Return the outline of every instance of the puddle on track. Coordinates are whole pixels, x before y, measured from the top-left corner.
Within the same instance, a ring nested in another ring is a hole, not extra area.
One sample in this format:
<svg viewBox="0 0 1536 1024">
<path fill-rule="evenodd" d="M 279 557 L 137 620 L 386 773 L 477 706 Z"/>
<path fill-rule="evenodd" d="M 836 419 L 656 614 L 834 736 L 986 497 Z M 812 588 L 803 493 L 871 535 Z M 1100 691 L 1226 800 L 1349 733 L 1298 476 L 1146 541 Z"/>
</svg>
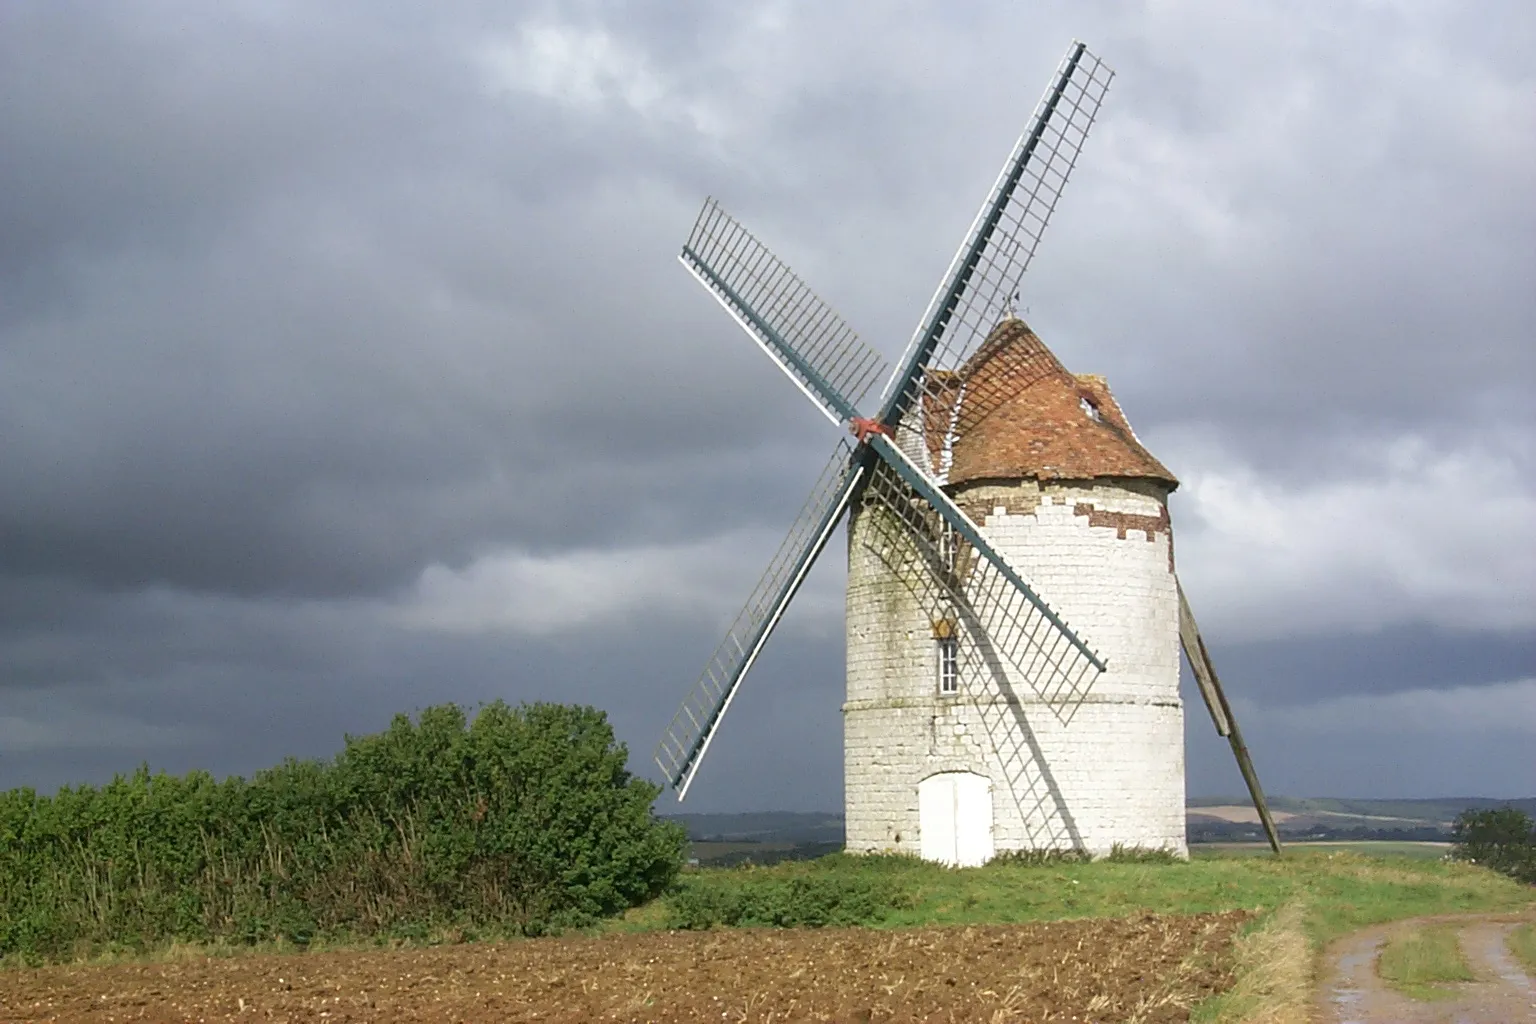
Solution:
<svg viewBox="0 0 1536 1024">
<path fill-rule="evenodd" d="M 1452 921 L 1457 924 L 1462 950 L 1478 981 L 1456 986 L 1457 992 L 1446 1001 L 1424 1002 L 1408 998 L 1386 987 L 1376 974 L 1377 957 L 1388 937 L 1399 929 L 1417 923 L 1431 923 L 1442 919 L 1427 919 L 1368 930 L 1347 940 L 1332 952 L 1332 976 L 1319 995 L 1318 1016 L 1330 1024 L 1515 1024 L 1536 1021 L 1536 979 L 1528 976 L 1507 948 L 1507 938 L 1515 924 L 1509 920 L 1468 917 Z"/>
<path fill-rule="evenodd" d="M 1383 942 L 1383 938 L 1377 937 L 1357 948 L 1349 951 L 1338 958 L 1338 978 L 1329 996 L 1329 1002 L 1335 1007 L 1337 1014 L 1337 1024 L 1367 1024 L 1366 1018 L 1356 1015 L 1363 1007 L 1366 991 L 1361 981 L 1361 972 L 1373 972 L 1375 960 Z"/>
<path fill-rule="evenodd" d="M 1536 1001 L 1536 984 L 1515 961 L 1508 948 L 1508 938 L 1517 926 L 1507 925 L 1499 930 L 1496 941 L 1484 954 L 1484 960 L 1493 966 L 1501 979 L 1532 999 Z"/>
<path fill-rule="evenodd" d="M 1536 1019 L 1536 985 L 1514 958 L 1508 947 L 1508 940 L 1516 924 L 1472 926 L 1462 931 L 1461 937 L 1464 951 L 1471 962 L 1489 969 L 1503 983 L 1525 998 L 1531 1006 L 1531 1019 Z"/>
</svg>

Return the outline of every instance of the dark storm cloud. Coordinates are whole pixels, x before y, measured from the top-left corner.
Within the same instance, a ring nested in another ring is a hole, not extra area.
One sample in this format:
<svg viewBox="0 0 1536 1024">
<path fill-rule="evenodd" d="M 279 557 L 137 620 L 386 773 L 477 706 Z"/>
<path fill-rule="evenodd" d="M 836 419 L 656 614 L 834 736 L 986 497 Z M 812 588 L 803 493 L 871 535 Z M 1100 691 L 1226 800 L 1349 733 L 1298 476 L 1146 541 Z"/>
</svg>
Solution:
<svg viewBox="0 0 1536 1024">
<path fill-rule="evenodd" d="M 4 45 L 6 162 L 3 253 L 6 267 L 68 279 L 71 271 L 116 249 L 199 244 L 225 227 L 231 214 L 339 171 L 347 177 L 379 156 L 398 174 L 401 158 L 412 152 L 391 130 L 405 121 L 418 142 L 430 139 L 430 109 L 463 89 L 427 59 L 431 46 L 380 52 L 380 33 L 365 22 L 340 25 L 320 15 L 298 25 L 281 17 L 178 5 L 102 8 L 76 4 L 9 5 Z"/>
<path fill-rule="evenodd" d="M 1529 613 L 1485 617 L 1509 589 L 1484 570 L 1532 500 L 1531 346 L 1536 258 L 1529 54 L 1535 22 L 1519 4 L 1470 19 L 1451 8 L 1102 7 L 871 9 L 827 5 L 605 4 L 559 5 L 99 5 L 10 3 L 0 18 L 0 765 L 12 777 L 52 784 L 134 762 L 246 771 L 289 753 L 318 753 L 404 709 L 448 699 L 581 699 L 604 706 L 643 756 L 800 501 L 836 436 L 672 261 L 703 195 L 717 194 L 889 357 L 898 352 L 1068 37 L 1087 38 L 1121 73 L 1025 289 L 1030 319 L 1074 370 L 1106 373 L 1140 431 L 1187 482 L 1178 500 L 1181 566 L 1223 662 L 1264 706 L 1472 685 L 1488 690 L 1530 675 Z M 749 682 L 696 794 L 704 805 L 835 806 L 840 656 L 835 619 L 839 569 L 832 563 Z M 1404 508 L 1423 468 L 1480 493 L 1482 514 L 1397 533 L 1360 527 L 1374 508 Z M 1325 744 L 1279 716 L 1255 744 Z M 1252 524 L 1267 515 L 1312 533 L 1287 547 Z M 501 588 L 518 588 L 517 612 L 484 627 Z M 566 570 L 591 575 L 592 600 L 554 585 Z M 1432 452 L 1379 472 L 1404 437 Z M 573 626 L 547 634 L 540 588 Z M 645 592 L 683 589 L 683 573 L 711 576 L 702 596 Z M 1303 615 L 1296 595 L 1325 594 Z"/>
<path fill-rule="evenodd" d="M 43 789 L 82 779 L 102 779 L 147 760 L 155 770 L 250 773 L 296 753 L 325 756 L 339 748 L 343 736 L 383 729 L 392 715 L 452 699 L 469 708 L 486 701 L 548 700 L 591 703 L 604 709 L 630 747 L 632 769 L 654 775 L 650 749 L 674 710 L 656 697 L 697 674 L 700 652 L 716 643 L 718 626 L 704 617 L 672 621 L 638 616 L 605 626 L 600 644 L 562 633 L 544 638 L 479 634 L 446 636 L 386 629 L 364 616 L 270 607 L 181 612 L 162 599 L 159 610 L 141 607 L 107 624 L 72 631 L 45 659 L 56 675 L 32 687 L 9 688 L 0 709 L 0 786 L 29 785 Z M 808 609 L 796 609 L 738 706 L 689 805 L 704 809 L 838 805 L 841 639 L 807 623 Z M 19 664 L 27 652 L 0 640 L 0 658 Z M 125 632 L 143 630 L 142 643 Z"/>
<path fill-rule="evenodd" d="M 1220 670 L 1254 700 L 1269 706 L 1304 704 L 1344 693 L 1385 694 L 1398 691 L 1498 684 L 1514 680 L 1536 678 L 1536 638 L 1528 634 L 1507 634 L 1452 632 L 1432 627 L 1403 625 L 1372 633 L 1310 637 L 1302 644 L 1293 639 L 1224 644 L 1220 658 Z"/>
<path fill-rule="evenodd" d="M 658 216 L 653 195 L 610 160 L 614 143 L 644 163 L 657 144 L 564 123 L 549 109 L 505 103 L 475 80 L 467 38 L 425 35 L 425 46 L 388 20 L 253 23 L 184 10 L 166 19 L 78 17 L 59 11 L 23 14 L 12 40 L 4 194 L 8 310 L 26 310 L 6 331 L 4 503 L 5 567 L 23 575 L 60 574 L 110 587 L 162 583 L 211 591 L 339 594 L 400 584 L 433 558 L 462 561 L 489 538 L 548 544 L 622 536 L 632 523 L 611 511 L 615 493 L 641 511 L 691 484 L 691 505 L 707 510 L 714 495 L 749 492 L 786 433 L 717 429 L 721 424 L 781 421 L 790 396 L 752 387 L 705 352 L 682 353 L 706 314 L 692 297 L 667 260 L 693 198 Z M 725 449 L 757 455 L 753 471 L 729 470 Z M 604 178 L 619 179 L 610 196 L 594 197 Z M 64 282 L 38 294 L 38 278 Z M 76 71 L 101 64 L 100 79 Z"/>
</svg>

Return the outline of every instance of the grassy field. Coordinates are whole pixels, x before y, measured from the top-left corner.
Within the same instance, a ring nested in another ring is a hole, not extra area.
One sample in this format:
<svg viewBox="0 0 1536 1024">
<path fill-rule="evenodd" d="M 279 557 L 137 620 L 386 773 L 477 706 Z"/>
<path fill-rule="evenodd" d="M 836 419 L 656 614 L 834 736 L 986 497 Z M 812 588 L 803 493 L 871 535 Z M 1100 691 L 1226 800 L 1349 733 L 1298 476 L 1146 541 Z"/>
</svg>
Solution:
<svg viewBox="0 0 1536 1024">
<path fill-rule="evenodd" d="M 1242 909 L 1268 911 L 1293 903 L 1306 907 L 1300 923 L 1314 946 L 1367 925 L 1427 914 L 1518 909 L 1536 900 L 1536 893 L 1490 871 L 1460 863 L 1409 856 L 1366 856 L 1350 850 L 1293 848 L 1282 859 L 1207 852 L 1187 862 L 1155 863 L 1105 861 L 1038 865 L 997 863 L 982 868 L 955 870 L 909 858 L 836 855 L 809 862 L 788 862 L 768 867 L 702 868 L 685 874 L 684 887 L 721 891 L 778 880 L 820 880 L 831 888 L 869 883 L 894 896 L 893 905 L 869 924 L 880 927 L 1006 923 L 1152 913 L 1200 913 Z M 676 893 L 631 913 L 609 927 L 624 930 L 666 927 Z"/>
<path fill-rule="evenodd" d="M 1318 952 L 1329 941 L 1366 926 L 1425 915 L 1518 910 L 1536 903 L 1536 891 L 1486 869 L 1426 855 L 1418 843 L 1392 854 L 1366 855 L 1355 848 L 1379 851 L 1386 844 L 1297 845 L 1280 858 L 1204 849 L 1188 862 L 996 863 L 978 869 L 954 870 L 906 858 L 833 856 L 810 862 L 787 862 L 769 867 L 703 868 L 685 874 L 682 889 L 609 925 L 610 929 L 629 931 L 674 927 L 701 903 L 718 909 L 745 893 L 758 893 L 741 916 L 743 923 L 769 923 L 789 887 L 798 885 L 823 916 L 819 923 L 860 923 L 882 929 L 929 925 L 964 925 L 1246 910 L 1256 915 L 1237 943 L 1236 986 L 1196 1008 L 1195 1021 L 1237 1023 L 1263 1010 L 1273 1020 L 1305 1020 Z"/>
<path fill-rule="evenodd" d="M 1508 941 L 1508 946 L 1513 953 L 1521 962 L 1528 973 L 1536 977 L 1536 925 L 1526 924 L 1519 927 L 1513 931 Z"/>
<path fill-rule="evenodd" d="M 1380 841 L 1376 840 L 1344 841 L 1317 840 L 1304 842 L 1293 841 L 1285 844 L 1285 851 L 1339 852 L 1343 851 L 1374 857 L 1408 857 L 1418 859 L 1441 859 L 1451 850 L 1450 842 L 1426 841 Z M 1191 856 L 1195 858 L 1214 856 L 1272 856 L 1271 850 L 1267 842 L 1213 842 L 1190 845 Z"/>
<path fill-rule="evenodd" d="M 997 863 L 960 871 L 905 857 L 832 857 L 759 866 L 690 869 L 668 895 L 581 935 L 527 944 L 464 943 L 465 933 L 441 932 L 378 950 L 378 941 L 314 943 L 307 952 L 268 946 L 149 950 L 48 973 L 7 972 L 0 985 L 55 987 L 27 997 L 64 1008 L 83 985 L 118 995 L 154 989 L 155 999 L 188 999 L 183 1015 L 203 1014 L 203 994 L 271 988 L 269 973 L 304 972 L 310 988 L 281 994 L 283 1013 L 325 1004 L 337 985 L 374 971 L 382 978 L 434 977 L 431 998 L 460 999 L 468 1016 L 479 996 L 440 980 L 482 962 L 503 972 L 529 958 L 549 960 L 547 972 L 584 976 L 583 957 L 597 956 L 609 967 L 619 953 L 637 985 L 677 987 L 671 972 L 694 978 L 705 949 L 723 990 L 751 981 L 758 966 L 805 961 L 808 973 L 831 971 L 833 950 L 843 950 L 857 976 L 912 945 L 916 959 L 897 972 L 924 991 L 944 992 L 937 978 L 962 976 L 962 963 L 939 965 L 931 951 L 971 940 L 1008 950 L 1020 940 L 1054 952 L 1034 975 L 1012 978 L 1012 996 L 1052 1008 L 1069 996 L 1060 978 L 1093 968 L 1070 984 L 1095 1014 L 1100 990 L 1119 1000 L 1178 999 L 1199 1024 L 1306 1021 L 1319 951 L 1327 941 L 1371 924 L 1440 913 L 1525 909 L 1536 892 L 1481 867 L 1412 855 L 1369 857 L 1345 848 L 1292 847 L 1282 859 L 1204 850 L 1189 862 L 1128 857 L 1095 862 Z M 1104 956 L 1083 951 L 1084 936 L 1052 947 L 1042 929 L 1118 929 L 1126 931 L 1110 945 L 1140 962 L 1140 972 L 1104 973 Z M 863 926 L 861 930 L 730 927 L 699 934 L 696 929 L 732 924 Z M 1163 984 L 1163 974 L 1184 979 L 1175 989 L 1143 992 L 1128 981 L 1134 974 Z M 581 988 L 588 1017 L 625 1009 Z M 1151 943 L 1178 966 L 1153 970 L 1136 943 Z M 524 993 L 529 1006 L 553 1006 L 551 993 Z M 206 974 L 206 992 L 180 976 L 193 969 Z M 1409 979 L 1432 976 L 1410 956 Z M 979 960 L 972 971 L 978 993 L 987 988 Z M 1220 941 L 1199 936 L 1224 919 Z M 869 950 L 863 961 L 847 951 L 858 942 Z M 787 1006 L 803 996 L 798 989 L 782 994 Z M 1525 956 L 1536 942 L 1526 929 Z M 422 995 L 402 989 L 390 999 Z M 175 961 L 162 969 L 145 961 Z M 1417 960 L 1438 963 L 1439 953 Z"/>
<path fill-rule="evenodd" d="M 1216 914 L 1239 911 L 1250 914 L 1234 945 L 1202 967 L 1222 977 L 1225 991 L 1195 1006 L 1193 1019 L 1204 1024 L 1232 1024 L 1252 1020 L 1305 1020 L 1318 952 L 1327 942 L 1362 927 L 1422 915 L 1521 910 L 1536 902 L 1536 891 L 1483 868 L 1417 854 L 1368 856 L 1351 849 L 1310 844 L 1291 847 L 1282 859 L 1204 849 L 1188 862 L 1130 857 L 1092 862 L 998 862 L 979 869 L 950 869 L 911 858 L 834 855 L 811 861 L 789 861 L 769 866 L 703 867 L 685 872 L 678 886 L 665 896 L 591 930 L 596 935 L 644 943 L 673 941 L 663 935 L 647 940 L 646 933 L 733 925 L 863 925 L 894 942 L 924 926 L 1006 926 L 1058 921 L 1121 921 L 1138 928 L 1157 928 L 1172 915 Z M 463 935 L 429 934 L 401 950 L 443 944 L 472 958 L 475 946 L 453 946 Z M 727 929 L 738 936 L 811 936 L 820 932 Z M 1536 939 L 1524 932 L 1527 954 Z"/>
<path fill-rule="evenodd" d="M 1454 983 L 1472 981 L 1474 977 L 1460 950 L 1457 930 L 1453 926 L 1441 925 L 1413 929 L 1391 938 L 1381 952 L 1378 964 L 1378 973 L 1389 985 L 1412 998 L 1429 1000 L 1456 996 L 1455 991 L 1444 986 Z"/>
</svg>

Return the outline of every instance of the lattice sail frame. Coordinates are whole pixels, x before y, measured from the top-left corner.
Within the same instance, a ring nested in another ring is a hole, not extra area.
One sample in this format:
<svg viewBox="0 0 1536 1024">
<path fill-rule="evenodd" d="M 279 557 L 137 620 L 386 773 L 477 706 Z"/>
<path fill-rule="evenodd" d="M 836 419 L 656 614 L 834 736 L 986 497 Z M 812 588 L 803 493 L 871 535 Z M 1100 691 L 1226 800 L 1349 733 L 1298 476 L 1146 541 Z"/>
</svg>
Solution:
<svg viewBox="0 0 1536 1024">
<path fill-rule="evenodd" d="M 880 433 L 863 440 L 865 427 L 879 423 L 893 429 L 909 409 L 942 402 L 946 388 L 962 411 L 974 399 L 959 392 L 970 384 L 965 362 L 989 332 L 988 318 L 1012 311 L 1009 302 L 1038 245 L 1113 74 L 1075 41 L 971 230 L 881 398 L 878 417 L 859 421 L 858 404 L 884 371 L 885 362 L 784 264 L 711 200 L 706 203 L 679 260 L 834 423 L 860 423 L 861 445 L 851 454 L 838 450 L 779 551 L 658 746 L 656 760 L 683 799 L 734 693 L 855 493 L 878 473 L 886 483 L 873 500 L 906 487 L 906 501 L 884 502 L 922 562 L 928 535 L 894 509 L 927 507 L 942 522 L 956 559 L 944 575 L 932 576 L 931 566 L 913 563 L 912 581 L 927 581 L 972 623 L 989 660 L 1000 653 L 1060 716 L 1069 719 L 1105 665 L 1033 591 L 944 493 L 929 458 L 913 458 Z M 971 420 L 952 409 L 946 431 L 951 441 Z M 1005 642 L 1006 654 L 983 634 L 990 626 Z M 975 540 L 953 542 L 957 532 Z"/>
<path fill-rule="evenodd" d="M 884 459 L 874 465 L 859 498 L 868 522 L 862 543 L 898 579 L 903 582 L 931 621 L 952 620 L 970 636 L 984 657 L 997 656 L 1016 678 L 1021 678 L 1064 724 L 1070 721 L 1101 671 L 1084 650 L 1073 644 L 1047 610 L 1034 602 L 987 559 Z"/>
<path fill-rule="evenodd" d="M 719 723 L 748 670 L 844 513 L 867 469 L 861 461 L 852 458 L 853 446 L 844 440 L 834 451 L 785 538 L 693 688 L 676 713 L 654 755 L 682 800 Z"/>
<path fill-rule="evenodd" d="M 1009 322 L 1004 323 L 976 350 L 958 371 L 932 371 L 924 377 L 921 403 L 902 421 L 911 427 L 900 432 L 909 457 L 927 459 L 935 478 L 947 482 L 955 444 L 1009 399 L 1050 377 L 1067 378 L 1075 388 L 1078 384 L 1050 351 L 1042 345 L 1014 343 L 1012 332 L 1005 330 Z"/>
<path fill-rule="evenodd" d="M 888 364 L 788 267 L 712 199 L 707 200 L 678 259 L 833 422 L 841 425 L 853 418 L 869 390 L 887 374 Z"/>
<path fill-rule="evenodd" d="M 901 369 L 882 395 L 882 419 L 893 426 L 905 414 L 928 403 L 945 401 L 945 391 L 967 376 L 968 363 L 1000 320 L 1012 315 L 1022 277 L 1030 265 L 1115 73 L 1081 43 L 1075 41 L 1037 107 L 1030 126 L 1020 137 L 928 307 L 902 359 Z M 1025 383 L 1000 374 L 988 377 L 983 389 L 970 389 L 962 406 L 964 413 L 949 429 L 958 438 Z"/>
</svg>

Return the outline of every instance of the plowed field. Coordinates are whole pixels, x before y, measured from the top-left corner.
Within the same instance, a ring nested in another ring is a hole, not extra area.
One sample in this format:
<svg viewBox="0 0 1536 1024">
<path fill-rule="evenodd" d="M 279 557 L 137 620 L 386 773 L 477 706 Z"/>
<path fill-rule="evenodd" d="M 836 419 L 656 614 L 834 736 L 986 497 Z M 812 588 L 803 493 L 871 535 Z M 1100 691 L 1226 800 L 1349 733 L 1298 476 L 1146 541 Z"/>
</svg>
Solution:
<svg viewBox="0 0 1536 1024">
<path fill-rule="evenodd" d="M 174 1021 L 426 1022 L 595 1021 L 720 1022 L 835 1022 L 1184 1021 L 1191 1003 L 1226 986 L 1231 939 L 1246 915 L 1230 914 L 886 931 L 859 929 L 718 931 L 703 933 L 657 933 L 413 949 L 266 955 L 0 971 L 0 1020 L 61 1022 Z"/>
</svg>

